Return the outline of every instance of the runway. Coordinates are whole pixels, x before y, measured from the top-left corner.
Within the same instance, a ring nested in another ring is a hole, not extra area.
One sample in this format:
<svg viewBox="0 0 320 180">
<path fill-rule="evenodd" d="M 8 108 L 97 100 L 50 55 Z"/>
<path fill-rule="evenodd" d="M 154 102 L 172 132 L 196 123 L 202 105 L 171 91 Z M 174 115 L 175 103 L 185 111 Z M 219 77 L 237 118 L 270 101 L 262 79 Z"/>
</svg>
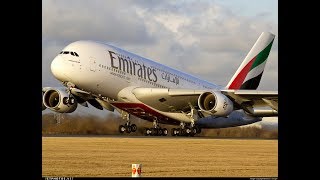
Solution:
<svg viewBox="0 0 320 180">
<path fill-rule="evenodd" d="M 66 135 L 60 134 L 56 134 L 58 135 L 42 135 L 42 137 L 70 137 L 89 138 L 137 138 L 141 139 L 139 138 L 160 139 L 225 139 L 244 140 L 269 140 L 271 139 L 255 138 L 247 138 L 225 137 L 219 137 L 201 136 L 197 135 L 193 137 L 179 136 L 169 136 L 171 135 L 165 136 L 150 136 L 132 135 L 125 134 L 121 135 L 69 135 L 71 134 Z M 276 138 L 275 140 L 277 140 Z"/>
<path fill-rule="evenodd" d="M 42 173 L 43 177 L 54 176 L 89 177 L 131 177 L 131 164 L 137 163 L 142 164 L 142 176 L 145 177 L 278 177 L 278 140 L 240 139 L 219 139 L 207 137 L 175 137 L 169 136 L 165 137 L 113 135 L 93 136 L 83 136 L 79 135 L 67 136 L 43 137 L 42 154 Z"/>
</svg>

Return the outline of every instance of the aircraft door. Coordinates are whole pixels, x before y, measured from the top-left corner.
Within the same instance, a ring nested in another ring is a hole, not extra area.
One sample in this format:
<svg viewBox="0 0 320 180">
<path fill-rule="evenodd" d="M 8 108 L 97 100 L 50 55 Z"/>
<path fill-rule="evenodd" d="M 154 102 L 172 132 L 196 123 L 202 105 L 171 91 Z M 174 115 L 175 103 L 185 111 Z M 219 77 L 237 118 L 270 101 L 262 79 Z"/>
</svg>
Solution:
<svg viewBox="0 0 320 180">
<path fill-rule="evenodd" d="M 90 63 L 90 71 L 96 72 L 94 71 L 96 71 L 96 59 L 94 57 L 90 57 L 89 59 Z"/>
</svg>

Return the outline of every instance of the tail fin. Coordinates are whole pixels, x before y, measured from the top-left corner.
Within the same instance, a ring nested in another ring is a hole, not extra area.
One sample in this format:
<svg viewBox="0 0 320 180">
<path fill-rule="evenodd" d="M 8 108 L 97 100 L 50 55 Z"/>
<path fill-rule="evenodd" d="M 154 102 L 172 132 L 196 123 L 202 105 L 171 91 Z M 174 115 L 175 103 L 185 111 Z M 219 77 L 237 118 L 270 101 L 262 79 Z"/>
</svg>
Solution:
<svg viewBox="0 0 320 180">
<path fill-rule="evenodd" d="M 270 52 L 272 44 L 274 40 L 275 35 L 268 32 L 263 32 L 258 39 L 250 51 L 247 55 L 242 63 L 226 87 L 228 89 L 257 89 L 261 79 L 267 59 L 268 56 Z"/>
</svg>

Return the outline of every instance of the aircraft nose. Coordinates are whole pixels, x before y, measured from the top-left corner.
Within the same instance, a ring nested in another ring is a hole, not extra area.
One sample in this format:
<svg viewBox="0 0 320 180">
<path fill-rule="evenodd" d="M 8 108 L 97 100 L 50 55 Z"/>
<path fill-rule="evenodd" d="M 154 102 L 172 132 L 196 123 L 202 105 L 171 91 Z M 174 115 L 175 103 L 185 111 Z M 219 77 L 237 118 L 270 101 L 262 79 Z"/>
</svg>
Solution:
<svg viewBox="0 0 320 180">
<path fill-rule="evenodd" d="M 64 67 L 65 67 L 63 58 L 58 55 L 59 56 L 55 57 L 51 64 L 51 71 L 52 73 L 57 79 L 62 80 L 63 80 L 64 71 Z"/>
</svg>

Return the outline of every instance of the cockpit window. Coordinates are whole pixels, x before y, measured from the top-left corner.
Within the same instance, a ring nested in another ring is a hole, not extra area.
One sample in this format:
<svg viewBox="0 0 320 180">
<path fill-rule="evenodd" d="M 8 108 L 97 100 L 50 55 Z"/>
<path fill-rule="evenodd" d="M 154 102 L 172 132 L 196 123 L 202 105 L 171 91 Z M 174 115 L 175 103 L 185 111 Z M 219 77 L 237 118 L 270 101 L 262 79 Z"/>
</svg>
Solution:
<svg viewBox="0 0 320 180">
<path fill-rule="evenodd" d="M 72 56 L 76 56 L 79 57 L 79 55 L 75 52 L 73 52 L 69 51 L 71 52 L 67 51 L 61 51 L 60 54 L 69 54 L 69 52 Z"/>
</svg>

